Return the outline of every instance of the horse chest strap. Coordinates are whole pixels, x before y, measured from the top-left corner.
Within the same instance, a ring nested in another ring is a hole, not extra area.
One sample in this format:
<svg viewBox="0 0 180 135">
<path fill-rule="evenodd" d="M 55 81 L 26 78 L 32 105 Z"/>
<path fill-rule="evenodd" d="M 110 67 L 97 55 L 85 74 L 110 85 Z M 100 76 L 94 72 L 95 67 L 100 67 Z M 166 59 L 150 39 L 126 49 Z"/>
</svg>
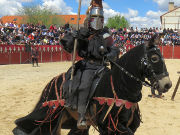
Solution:
<svg viewBox="0 0 180 135">
<path fill-rule="evenodd" d="M 118 99 L 118 97 L 114 89 L 114 86 L 112 76 L 110 77 L 111 83 L 111 85 L 112 91 L 114 95 L 115 99 Z"/>
</svg>

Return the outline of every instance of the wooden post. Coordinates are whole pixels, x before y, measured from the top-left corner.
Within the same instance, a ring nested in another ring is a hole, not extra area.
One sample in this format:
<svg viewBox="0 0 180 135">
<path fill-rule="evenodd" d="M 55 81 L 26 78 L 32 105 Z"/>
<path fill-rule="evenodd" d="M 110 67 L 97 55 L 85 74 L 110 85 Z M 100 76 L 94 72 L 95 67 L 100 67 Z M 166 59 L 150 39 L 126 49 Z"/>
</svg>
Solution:
<svg viewBox="0 0 180 135">
<path fill-rule="evenodd" d="M 62 61 L 62 57 L 63 53 L 61 48 L 60 52 L 61 56 L 60 54 L 60 61 Z"/>
<path fill-rule="evenodd" d="M 171 98 L 171 100 L 174 100 L 174 98 L 178 89 L 180 82 L 180 75 L 175 88 L 173 94 Z"/>
<path fill-rule="evenodd" d="M 21 60 L 22 62 L 22 55 L 20 50 L 20 64 L 22 64 Z"/>
<path fill-rule="evenodd" d="M 51 63 L 53 61 L 52 58 L 52 50 L 50 54 L 51 54 Z"/>
<path fill-rule="evenodd" d="M 41 52 L 41 64 L 42 62 L 42 50 Z"/>
</svg>

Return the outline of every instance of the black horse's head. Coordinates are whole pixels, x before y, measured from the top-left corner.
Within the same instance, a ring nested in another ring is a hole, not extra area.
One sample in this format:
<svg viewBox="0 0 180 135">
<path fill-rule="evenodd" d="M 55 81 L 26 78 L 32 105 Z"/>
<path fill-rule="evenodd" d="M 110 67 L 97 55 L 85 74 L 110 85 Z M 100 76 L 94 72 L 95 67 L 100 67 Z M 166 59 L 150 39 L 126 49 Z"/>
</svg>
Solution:
<svg viewBox="0 0 180 135">
<path fill-rule="evenodd" d="M 141 62 L 143 70 L 145 76 L 151 83 L 152 87 L 153 87 L 159 91 L 161 93 L 167 92 L 171 87 L 172 86 L 172 82 L 170 80 L 165 63 L 165 62 L 162 55 L 161 54 L 160 49 L 155 45 L 158 45 L 160 43 L 160 39 L 159 36 L 155 35 L 151 38 L 151 40 L 147 42 L 145 42 L 145 53 L 144 57 L 143 57 Z"/>
<path fill-rule="evenodd" d="M 158 45 L 159 39 L 160 41 L 159 36 L 153 36 L 151 40 L 144 43 L 135 47 L 122 56 L 122 57 L 115 62 L 113 62 L 112 71 L 113 79 L 115 90 L 117 90 L 118 95 L 120 98 L 128 100 L 132 102 L 137 102 L 141 100 L 142 96 L 141 89 L 142 91 L 142 84 L 146 85 L 150 85 L 155 88 L 161 93 L 167 92 L 171 87 L 172 86 L 172 82 L 170 80 L 164 60 L 159 49 L 156 45 Z M 148 79 L 151 84 L 150 84 L 145 80 Z"/>
</svg>

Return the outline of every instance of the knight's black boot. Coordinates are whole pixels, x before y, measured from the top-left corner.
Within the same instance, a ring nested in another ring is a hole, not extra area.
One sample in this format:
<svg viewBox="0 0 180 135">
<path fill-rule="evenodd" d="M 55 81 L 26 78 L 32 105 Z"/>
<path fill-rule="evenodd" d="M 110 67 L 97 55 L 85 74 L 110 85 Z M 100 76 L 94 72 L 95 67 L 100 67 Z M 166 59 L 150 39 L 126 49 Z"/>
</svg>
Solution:
<svg viewBox="0 0 180 135">
<path fill-rule="evenodd" d="M 77 124 L 77 128 L 80 129 L 87 129 L 87 124 L 85 116 L 85 114 L 81 114 L 79 113 Z"/>
</svg>

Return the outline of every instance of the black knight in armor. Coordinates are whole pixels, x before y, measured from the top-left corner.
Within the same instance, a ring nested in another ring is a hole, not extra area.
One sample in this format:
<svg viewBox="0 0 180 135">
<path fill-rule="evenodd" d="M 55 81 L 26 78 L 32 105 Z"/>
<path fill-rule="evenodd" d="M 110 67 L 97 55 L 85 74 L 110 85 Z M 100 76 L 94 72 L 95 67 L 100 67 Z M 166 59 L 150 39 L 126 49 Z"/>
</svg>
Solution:
<svg viewBox="0 0 180 135">
<path fill-rule="evenodd" d="M 66 101 L 65 106 L 73 109 L 77 109 L 79 114 L 77 125 L 78 129 L 82 129 L 86 128 L 86 122 L 85 115 L 86 111 L 89 101 L 93 94 L 100 79 L 103 74 L 107 69 L 106 64 L 106 58 L 113 60 L 116 60 L 119 54 L 119 49 L 113 45 L 113 40 L 109 32 L 108 28 L 103 28 L 104 22 L 102 0 L 92 0 L 90 6 L 87 11 L 87 16 L 84 22 L 84 27 L 79 30 L 72 33 L 67 33 L 61 41 L 62 45 L 63 45 L 64 49 L 70 53 L 73 51 L 75 37 L 78 41 L 77 50 L 78 55 L 83 59 L 74 64 L 75 70 L 73 77 L 72 83 L 72 88 L 73 89 L 69 90 L 70 81 L 71 71 L 71 67 L 66 74 L 66 78 L 67 80 L 64 84 L 63 88 L 65 101 Z"/>
<path fill-rule="evenodd" d="M 72 67 L 67 72 L 55 77 L 48 83 L 44 89 L 40 98 L 33 111 L 29 114 L 24 117 L 20 118 L 15 121 L 16 126 L 13 130 L 13 135 L 57 135 L 58 129 L 64 108 L 77 111 L 79 115 L 77 123 L 77 127 L 82 131 L 87 127 L 85 116 L 88 108 L 89 111 L 90 102 L 95 92 L 97 86 L 100 80 L 105 73 L 105 72 L 109 70 L 106 63 L 107 59 L 113 61 L 118 57 L 119 53 L 119 49 L 113 46 L 113 39 L 109 33 L 108 28 L 103 28 L 104 19 L 103 14 L 102 0 L 92 0 L 91 5 L 87 12 L 87 17 L 84 23 L 86 26 L 77 31 L 71 33 L 67 32 L 61 42 L 65 50 L 70 53 L 74 50 L 74 42 L 77 37 L 77 53 L 82 59 L 73 65 L 74 69 L 73 80 L 71 79 L 71 75 Z M 50 102 L 56 100 L 60 103 L 58 96 L 64 100 L 62 107 L 57 107 L 54 103 L 51 107 L 50 105 L 44 106 L 44 103 Z M 68 125 L 72 125 L 69 122 Z"/>
</svg>

